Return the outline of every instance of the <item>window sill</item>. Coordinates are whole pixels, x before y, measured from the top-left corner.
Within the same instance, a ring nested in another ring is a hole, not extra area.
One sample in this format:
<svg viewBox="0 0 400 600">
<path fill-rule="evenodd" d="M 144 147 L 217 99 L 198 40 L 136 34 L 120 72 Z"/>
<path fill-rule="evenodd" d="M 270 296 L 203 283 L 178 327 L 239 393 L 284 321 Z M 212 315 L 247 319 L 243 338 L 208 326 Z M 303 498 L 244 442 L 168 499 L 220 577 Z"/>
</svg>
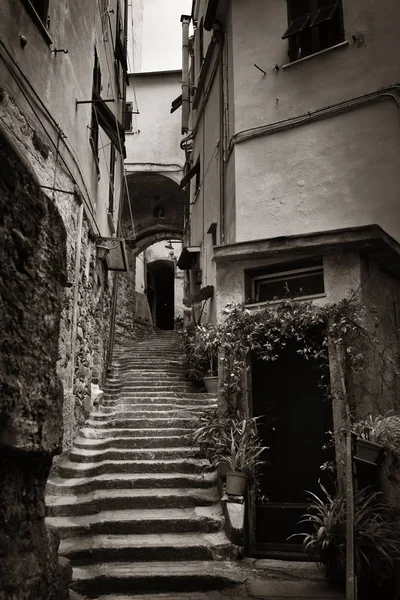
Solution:
<svg viewBox="0 0 400 600">
<path fill-rule="evenodd" d="M 21 0 L 21 1 L 27 12 L 38 29 L 44 39 L 48 45 L 52 45 L 53 41 L 47 29 L 37 13 L 29 0 Z"/>
<path fill-rule="evenodd" d="M 310 55 L 296 60 L 286 64 L 282 66 L 282 69 L 286 69 L 294 66 L 300 63 L 307 61 L 316 57 L 324 54 L 338 49 L 347 47 L 350 44 L 347 40 L 340 43 Z"/>
<path fill-rule="evenodd" d="M 245 306 L 248 309 L 253 309 L 262 308 L 269 305 L 277 305 L 285 302 L 304 301 L 308 301 L 312 300 L 326 297 L 326 293 L 318 294 L 288 298 L 282 298 L 274 300 L 260 302 L 252 303 L 246 303 Z"/>
</svg>

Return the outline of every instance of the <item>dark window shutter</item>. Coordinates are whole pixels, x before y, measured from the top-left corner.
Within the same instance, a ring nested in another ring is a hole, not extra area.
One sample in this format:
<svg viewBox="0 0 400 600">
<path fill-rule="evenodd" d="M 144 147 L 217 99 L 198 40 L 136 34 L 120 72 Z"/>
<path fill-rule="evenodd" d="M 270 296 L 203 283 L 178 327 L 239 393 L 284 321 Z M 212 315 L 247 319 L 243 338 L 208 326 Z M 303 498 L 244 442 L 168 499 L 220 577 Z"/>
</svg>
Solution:
<svg viewBox="0 0 400 600">
<path fill-rule="evenodd" d="M 123 127 L 125 131 L 131 131 L 132 129 L 132 124 L 133 104 L 130 102 L 125 104 L 125 108 L 123 114 Z"/>
<path fill-rule="evenodd" d="M 292 21 L 303 18 L 311 13 L 311 0 L 287 0 L 288 10 L 288 19 L 289 25 Z"/>
<path fill-rule="evenodd" d="M 332 2 L 332 0 L 319 0 L 317 13 L 314 18 L 310 26 L 313 27 L 330 20 L 333 18 L 338 7 L 338 2 Z"/>
<path fill-rule="evenodd" d="M 302 32 L 309 24 L 311 11 L 311 0 L 287 0 L 288 12 L 288 20 L 289 26 L 281 38 L 285 39 Z"/>
</svg>

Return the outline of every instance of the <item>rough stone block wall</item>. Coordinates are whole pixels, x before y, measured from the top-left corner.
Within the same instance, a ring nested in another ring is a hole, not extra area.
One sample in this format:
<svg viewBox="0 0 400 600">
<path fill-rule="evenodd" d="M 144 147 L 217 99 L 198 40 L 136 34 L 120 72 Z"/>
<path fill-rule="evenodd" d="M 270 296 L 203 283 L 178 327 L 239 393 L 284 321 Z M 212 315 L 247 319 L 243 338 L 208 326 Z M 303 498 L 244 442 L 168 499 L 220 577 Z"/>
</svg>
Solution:
<svg viewBox="0 0 400 600">
<path fill-rule="evenodd" d="M 17 150 L 13 142 L 0 131 L 0 320 L 2 333 L 0 342 L 0 600 L 64 600 L 68 598 L 68 578 L 57 560 L 58 538 L 52 531 L 46 531 L 44 520 L 45 512 L 44 491 L 53 455 L 61 450 L 63 391 L 56 367 L 60 319 L 64 286 L 66 282 L 66 237 L 64 225 L 56 206 L 40 189 L 30 167 Z"/>
<path fill-rule="evenodd" d="M 65 228 L 66 272 L 66 285 L 62 301 L 62 309 L 57 357 L 57 371 L 63 383 L 64 390 L 63 413 L 64 430 L 63 449 L 68 450 L 80 427 L 89 413 L 92 383 L 102 382 L 105 375 L 105 358 L 109 332 L 110 299 L 112 286 L 112 275 L 106 272 L 103 265 L 96 260 L 96 250 L 93 232 L 85 215 L 83 219 L 82 232 L 78 233 L 80 203 L 81 199 L 70 177 L 50 149 L 42 133 L 34 128 L 9 95 L 0 90 L 0 116 L 12 138 L 16 140 L 21 152 L 26 156 L 33 170 L 42 184 L 64 190 L 70 193 L 63 193 L 46 190 L 46 194 L 57 208 Z M 75 279 L 75 264 L 78 234 L 81 238 L 80 265 L 78 283 L 78 300 L 75 362 L 73 366 L 73 318 Z"/>
</svg>

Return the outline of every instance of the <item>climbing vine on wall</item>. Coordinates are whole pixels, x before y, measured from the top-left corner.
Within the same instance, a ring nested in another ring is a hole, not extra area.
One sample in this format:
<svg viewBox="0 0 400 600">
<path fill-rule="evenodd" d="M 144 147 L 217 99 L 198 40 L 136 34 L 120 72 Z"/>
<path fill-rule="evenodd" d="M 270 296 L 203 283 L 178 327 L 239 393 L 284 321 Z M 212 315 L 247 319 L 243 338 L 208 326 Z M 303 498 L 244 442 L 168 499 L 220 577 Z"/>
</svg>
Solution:
<svg viewBox="0 0 400 600">
<path fill-rule="evenodd" d="M 339 302 L 320 306 L 308 302 L 284 301 L 277 305 L 269 305 L 258 311 L 250 311 L 243 305 L 228 305 L 225 310 L 226 318 L 221 327 L 220 344 L 221 361 L 224 367 L 222 377 L 222 392 L 228 413 L 241 412 L 244 406 L 243 400 L 246 368 L 251 355 L 266 361 L 274 361 L 291 340 L 296 341 L 298 352 L 307 360 L 317 360 L 320 364 L 328 366 L 328 351 L 340 352 L 344 371 L 343 376 L 346 381 L 350 378 L 354 381 L 365 365 L 370 350 L 382 358 L 381 372 L 382 380 L 387 378 L 387 370 L 395 371 L 397 367 L 392 358 L 381 346 L 380 341 L 365 328 L 366 309 L 359 301 L 357 292 L 349 299 L 344 299 Z M 328 373 L 324 374 L 322 368 L 321 375 L 321 385 L 325 379 L 327 396 L 331 393 Z"/>
</svg>

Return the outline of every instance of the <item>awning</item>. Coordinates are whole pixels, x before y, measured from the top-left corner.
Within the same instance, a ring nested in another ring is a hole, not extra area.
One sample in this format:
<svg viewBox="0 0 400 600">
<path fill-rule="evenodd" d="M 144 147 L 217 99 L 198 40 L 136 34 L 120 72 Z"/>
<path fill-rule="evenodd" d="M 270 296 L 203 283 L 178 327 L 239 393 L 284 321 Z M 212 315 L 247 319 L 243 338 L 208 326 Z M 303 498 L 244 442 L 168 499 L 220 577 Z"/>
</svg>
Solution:
<svg viewBox="0 0 400 600">
<path fill-rule="evenodd" d="M 197 162 L 183 178 L 180 183 L 180 189 L 184 189 L 193 177 L 200 173 L 200 162 Z"/>
<path fill-rule="evenodd" d="M 177 262 L 177 265 L 180 270 L 190 270 L 196 261 L 197 257 L 200 252 L 200 246 L 187 246 L 189 247 L 184 247 L 181 253 Z"/>
<path fill-rule="evenodd" d="M 170 113 L 172 113 L 182 106 L 182 93 L 181 95 L 176 98 L 176 99 L 172 101 L 171 106 Z"/>
</svg>

